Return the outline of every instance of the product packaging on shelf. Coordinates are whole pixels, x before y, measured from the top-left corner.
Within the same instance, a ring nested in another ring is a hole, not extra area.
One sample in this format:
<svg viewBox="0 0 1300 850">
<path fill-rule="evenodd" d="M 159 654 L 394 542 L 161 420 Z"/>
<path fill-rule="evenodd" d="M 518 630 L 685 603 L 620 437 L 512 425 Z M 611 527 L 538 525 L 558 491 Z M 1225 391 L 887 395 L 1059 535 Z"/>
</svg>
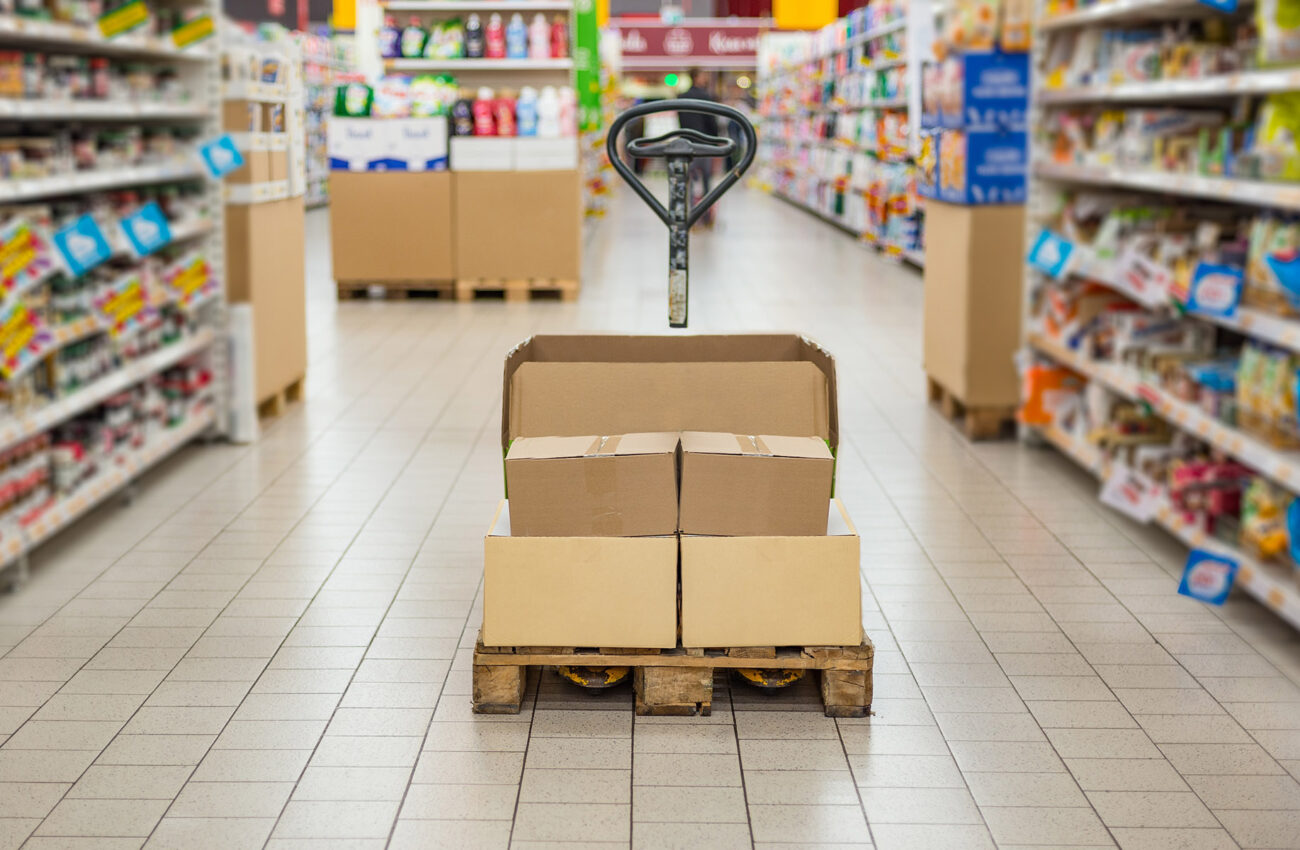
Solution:
<svg viewBox="0 0 1300 850">
<path fill-rule="evenodd" d="M 1025 130 L 1030 83 L 1029 55 L 1025 53 L 1007 53 L 993 51 L 982 53 L 967 53 L 948 57 L 936 64 L 929 64 L 924 68 L 922 88 L 922 127 L 979 130 Z"/>
<path fill-rule="evenodd" d="M 680 506 L 680 530 L 685 534 L 712 535 L 814 536 L 826 534 L 826 500 L 830 496 L 834 461 L 824 440 L 814 437 L 754 435 L 687 431 L 681 435 L 682 467 Z"/>
<path fill-rule="evenodd" d="M 1026 198 L 1026 177 L 1028 150 L 1028 141 L 1026 132 L 975 131 L 942 129 L 931 131 L 923 136 L 917 183 L 919 193 L 925 197 L 952 203 L 973 205 L 1022 204 Z"/>
<path fill-rule="evenodd" d="M 505 461 L 512 533 L 519 536 L 624 537 L 675 535 L 678 521 L 677 464 L 678 435 L 674 432 L 595 436 L 555 437 L 522 437 L 512 442 Z"/>
</svg>

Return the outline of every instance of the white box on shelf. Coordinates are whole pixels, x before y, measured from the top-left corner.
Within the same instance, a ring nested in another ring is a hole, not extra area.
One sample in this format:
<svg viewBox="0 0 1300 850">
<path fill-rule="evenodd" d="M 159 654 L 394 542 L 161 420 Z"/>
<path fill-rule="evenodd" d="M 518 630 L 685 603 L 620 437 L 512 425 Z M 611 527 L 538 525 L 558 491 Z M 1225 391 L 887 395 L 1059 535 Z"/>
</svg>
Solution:
<svg viewBox="0 0 1300 850">
<path fill-rule="evenodd" d="M 438 117 L 399 119 L 383 123 L 391 125 L 389 142 L 393 161 L 391 170 L 424 171 L 442 171 L 448 169 L 448 141 L 447 118 Z"/>
<path fill-rule="evenodd" d="M 577 138 L 565 137 L 556 139 L 548 138 L 522 137 L 515 140 L 515 169 L 521 171 L 543 171 L 576 170 L 578 166 Z"/>
<path fill-rule="evenodd" d="M 516 138 L 507 138 L 461 136 L 451 138 L 451 166 L 453 171 L 510 171 L 515 169 L 516 153 Z"/>
<path fill-rule="evenodd" d="M 356 171 L 384 170 L 382 162 L 391 154 L 390 143 L 392 134 L 386 130 L 388 122 L 363 118 L 350 118 L 332 117 L 328 123 L 328 157 L 331 170 Z"/>
</svg>

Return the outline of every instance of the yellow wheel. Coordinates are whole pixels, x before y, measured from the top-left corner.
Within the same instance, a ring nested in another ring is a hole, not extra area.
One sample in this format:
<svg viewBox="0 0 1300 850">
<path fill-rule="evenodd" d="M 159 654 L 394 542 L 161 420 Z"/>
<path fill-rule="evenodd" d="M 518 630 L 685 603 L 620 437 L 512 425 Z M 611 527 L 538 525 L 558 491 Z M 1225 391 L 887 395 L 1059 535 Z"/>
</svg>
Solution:
<svg viewBox="0 0 1300 850">
<path fill-rule="evenodd" d="M 628 678 L 631 671 L 631 667 L 623 667 L 557 666 L 557 671 L 561 676 L 589 690 L 602 690 L 616 686 Z"/>
<path fill-rule="evenodd" d="M 747 668 L 735 669 L 736 674 L 745 681 L 766 691 L 775 691 L 789 686 L 800 680 L 807 671 L 803 669 L 787 669 L 773 668 L 767 669 Z"/>
</svg>

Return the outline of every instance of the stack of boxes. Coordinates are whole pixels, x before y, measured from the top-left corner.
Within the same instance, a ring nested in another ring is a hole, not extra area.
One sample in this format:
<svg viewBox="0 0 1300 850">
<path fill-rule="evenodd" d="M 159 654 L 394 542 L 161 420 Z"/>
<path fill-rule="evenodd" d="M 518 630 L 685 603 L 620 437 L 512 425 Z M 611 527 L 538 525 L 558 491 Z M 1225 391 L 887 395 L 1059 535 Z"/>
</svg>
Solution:
<svg viewBox="0 0 1300 850">
<path fill-rule="evenodd" d="M 844 509 L 832 496 L 837 428 L 834 360 L 814 343 L 793 335 L 664 337 L 604 336 L 538 336 L 517 347 L 506 360 L 502 432 L 508 499 L 500 505 L 485 544 L 484 645 L 637 648 L 788 646 L 858 646 L 862 641 L 858 538 Z"/>
</svg>

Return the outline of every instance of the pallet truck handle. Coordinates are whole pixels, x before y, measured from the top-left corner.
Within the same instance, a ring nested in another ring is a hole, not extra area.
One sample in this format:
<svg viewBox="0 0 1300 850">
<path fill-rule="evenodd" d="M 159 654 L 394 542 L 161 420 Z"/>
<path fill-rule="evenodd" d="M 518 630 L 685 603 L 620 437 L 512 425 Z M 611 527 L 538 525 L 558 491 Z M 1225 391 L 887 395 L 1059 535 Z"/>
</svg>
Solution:
<svg viewBox="0 0 1300 850">
<path fill-rule="evenodd" d="M 757 137 L 751 122 L 736 109 L 709 101 L 690 99 L 676 99 L 634 106 L 615 119 L 606 137 L 606 152 L 614 168 L 669 229 L 669 326 L 677 328 L 687 327 L 688 301 L 689 230 L 727 190 L 736 183 L 753 162 L 757 149 Z M 725 174 L 718 184 L 696 204 L 692 204 L 689 189 L 691 164 L 695 159 L 725 157 L 735 152 L 737 145 L 732 139 L 708 135 L 686 127 L 654 138 L 632 140 L 626 150 L 632 157 L 664 159 L 667 167 L 669 204 L 666 208 L 646 187 L 629 166 L 618 156 L 617 144 L 624 127 L 635 118 L 662 112 L 692 112 L 721 116 L 738 125 L 745 139 L 745 150 L 740 162 Z"/>
</svg>

